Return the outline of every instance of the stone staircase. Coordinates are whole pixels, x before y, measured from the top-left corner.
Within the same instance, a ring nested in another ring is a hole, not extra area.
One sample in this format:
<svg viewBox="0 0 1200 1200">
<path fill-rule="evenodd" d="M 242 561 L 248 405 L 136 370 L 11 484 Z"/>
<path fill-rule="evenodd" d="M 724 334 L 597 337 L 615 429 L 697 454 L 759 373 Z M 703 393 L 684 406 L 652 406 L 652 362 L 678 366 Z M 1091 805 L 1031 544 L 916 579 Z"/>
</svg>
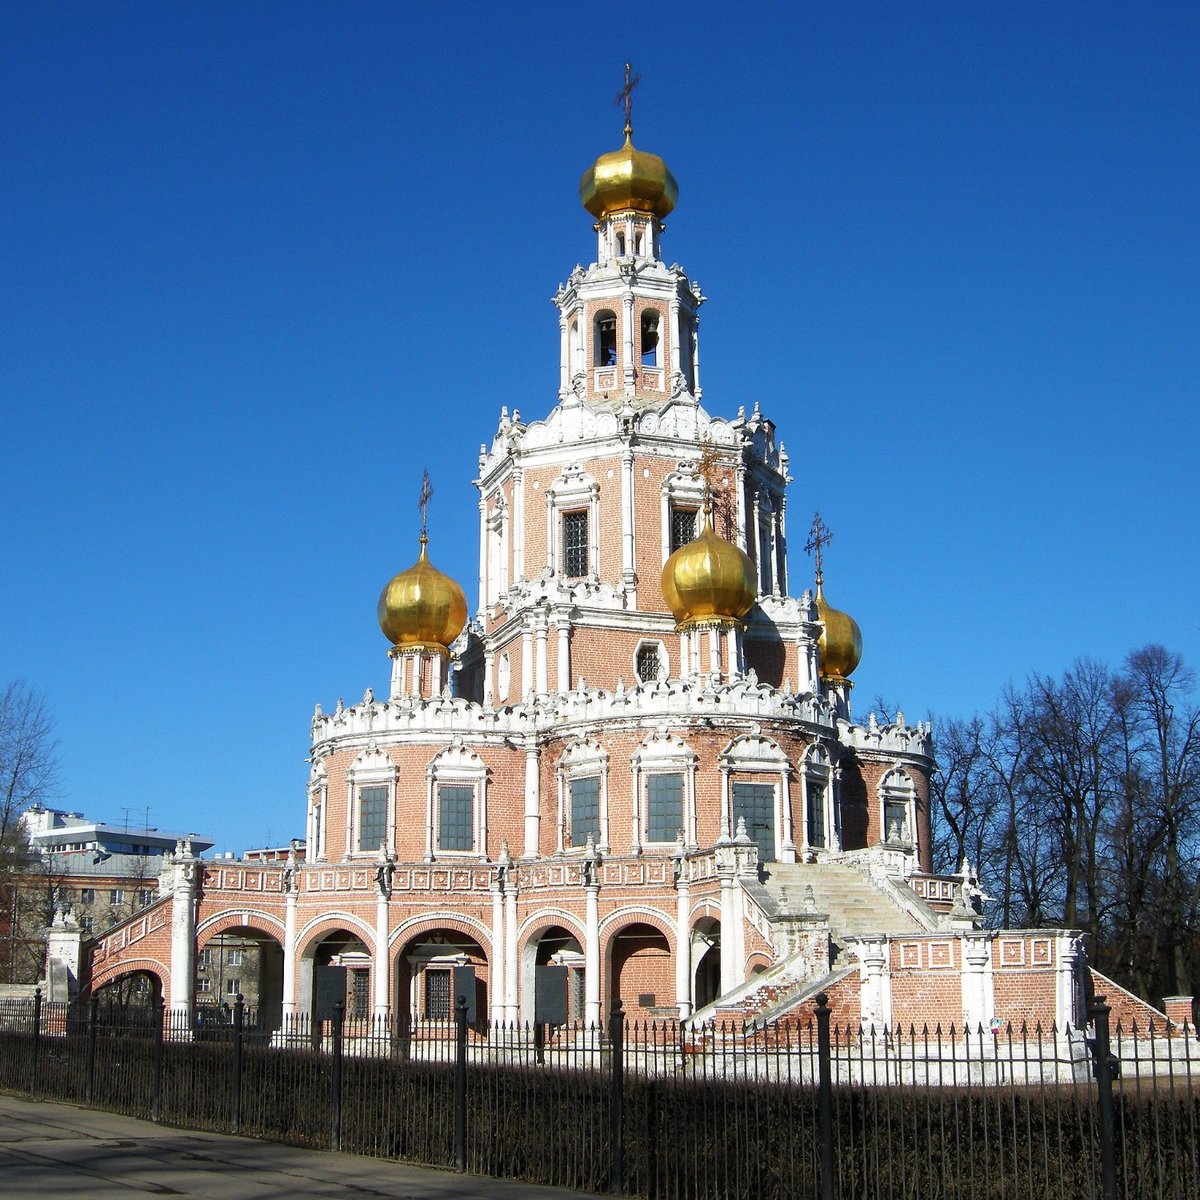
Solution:
<svg viewBox="0 0 1200 1200">
<path fill-rule="evenodd" d="M 815 911 L 828 915 L 831 943 L 830 966 L 839 965 L 844 959 L 847 938 L 872 934 L 922 932 L 937 928 L 937 916 L 903 885 L 897 885 L 897 897 L 890 896 L 861 871 L 851 866 L 832 863 L 802 864 L 769 863 L 765 868 L 766 880 L 760 887 L 778 911 L 781 904 L 792 912 L 804 911 L 808 890 L 811 886 Z"/>
<path fill-rule="evenodd" d="M 764 869 L 765 881 L 741 883 L 755 904 L 773 921 L 808 912 L 828 916 L 829 961 L 816 962 L 805 952 L 792 953 L 693 1016 L 696 1025 L 720 1021 L 767 1024 L 786 1014 L 809 997 L 855 971 L 857 962 L 846 946 L 849 938 L 875 934 L 898 934 L 929 931 L 938 928 L 938 915 L 903 884 L 877 883 L 856 867 L 834 863 L 800 864 L 769 863 Z"/>
</svg>

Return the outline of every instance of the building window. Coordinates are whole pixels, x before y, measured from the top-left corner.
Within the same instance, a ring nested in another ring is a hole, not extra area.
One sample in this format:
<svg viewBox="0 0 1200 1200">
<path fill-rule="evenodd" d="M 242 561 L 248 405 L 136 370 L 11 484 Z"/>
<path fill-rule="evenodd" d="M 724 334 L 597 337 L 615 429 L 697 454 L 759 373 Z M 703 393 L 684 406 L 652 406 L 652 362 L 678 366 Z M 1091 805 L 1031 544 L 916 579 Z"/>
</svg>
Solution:
<svg viewBox="0 0 1200 1200">
<path fill-rule="evenodd" d="M 375 851 L 385 842 L 388 790 L 387 786 L 370 786 L 360 788 L 359 799 L 359 837 L 358 850 L 363 851 Z"/>
<path fill-rule="evenodd" d="M 746 832 L 758 847 L 760 862 L 770 862 L 776 859 L 775 834 L 775 789 L 774 784 L 736 781 L 732 786 L 732 807 L 735 833 L 738 827 L 739 818 L 745 820 Z"/>
<path fill-rule="evenodd" d="M 211 950 L 206 948 L 199 951 L 197 958 L 197 968 L 200 970 L 208 970 L 211 965 Z"/>
<path fill-rule="evenodd" d="M 473 849 L 473 827 L 474 789 L 471 785 L 453 784 L 441 784 L 438 788 L 439 824 L 438 848 L 444 851 L 469 851 Z"/>
<path fill-rule="evenodd" d="M 90 905 L 95 903 L 96 895 L 94 888 L 86 887 L 81 889 L 80 896 L 80 903 L 86 905 Z"/>
<path fill-rule="evenodd" d="M 643 682 L 652 682 L 661 678 L 663 671 L 663 662 L 660 645 L 656 643 L 645 643 L 638 648 L 636 656 L 636 670 L 638 679 Z"/>
<path fill-rule="evenodd" d="M 571 843 L 576 846 L 585 846 L 590 834 L 595 843 L 600 843 L 600 776 L 589 776 L 570 780 L 571 822 Z"/>
<path fill-rule="evenodd" d="M 234 967 L 241 967 L 243 964 L 243 951 L 238 949 L 228 951 L 227 960 L 227 965 Z"/>
<path fill-rule="evenodd" d="M 670 513 L 670 552 L 673 553 L 685 545 L 694 540 L 697 534 L 697 510 L 688 508 L 678 508 L 672 505 Z"/>
<path fill-rule="evenodd" d="M 885 843 L 909 848 L 915 845 L 916 839 L 913 825 L 915 817 L 915 790 L 911 780 L 902 770 L 893 770 L 883 780 L 880 787 L 882 803 L 882 833 L 881 840 Z"/>
<path fill-rule="evenodd" d="M 125 902 L 125 894 L 124 889 L 112 889 L 109 894 L 110 904 L 115 905 L 123 905 Z"/>
<path fill-rule="evenodd" d="M 197 994 L 207 995 L 211 995 L 213 990 L 212 981 L 207 978 L 201 978 L 197 980 L 196 988 Z"/>
<path fill-rule="evenodd" d="M 822 849 L 826 847 L 825 826 L 825 788 L 822 781 L 809 776 L 806 780 L 806 841 L 811 848 Z"/>
<path fill-rule="evenodd" d="M 595 348 L 596 352 L 595 363 L 596 367 L 615 366 L 617 362 L 616 317 L 612 312 L 606 311 L 597 315 L 595 323 Z"/>
<path fill-rule="evenodd" d="M 93 928 L 93 918 L 90 916 L 85 916 L 81 918 L 80 925 L 82 932 L 91 935 Z"/>
<path fill-rule="evenodd" d="M 645 310 L 641 316 L 641 362 L 643 366 L 652 367 L 658 367 L 659 327 L 659 313 L 655 310 Z"/>
<path fill-rule="evenodd" d="M 449 1020 L 452 1014 L 451 998 L 452 988 L 452 972 L 444 969 L 425 969 L 425 1017 L 430 1020 Z"/>
<path fill-rule="evenodd" d="M 582 577 L 588 573 L 588 511 L 571 511 L 563 514 L 562 523 L 564 573 L 568 577 Z"/>
<path fill-rule="evenodd" d="M 674 842 L 682 832 L 684 823 L 683 808 L 683 775 L 679 773 L 649 775 L 647 779 L 647 842 Z"/>
<path fill-rule="evenodd" d="M 154 891 L 151 889 L 140 889 L 137 894 L 137 901 L 140 907 L 145 907 L 151 904 L 154 899 Z"/>
<path fill-rule="evenodd" d="M 353 1017 L 366 1017 L 369 1012 L 369 971 L 365 969 L 354 969 L 349 972 L 350 980 L 349 993 L 349 1015 Z"/>
<path fill-rule="evenodd" d="M 225 993 L 229 996 L 237 996 L 241 991 L 241 985 L 240 978 L 236 977 L 231 977 L 226 980 L 225 987 Z"/>
</svg>

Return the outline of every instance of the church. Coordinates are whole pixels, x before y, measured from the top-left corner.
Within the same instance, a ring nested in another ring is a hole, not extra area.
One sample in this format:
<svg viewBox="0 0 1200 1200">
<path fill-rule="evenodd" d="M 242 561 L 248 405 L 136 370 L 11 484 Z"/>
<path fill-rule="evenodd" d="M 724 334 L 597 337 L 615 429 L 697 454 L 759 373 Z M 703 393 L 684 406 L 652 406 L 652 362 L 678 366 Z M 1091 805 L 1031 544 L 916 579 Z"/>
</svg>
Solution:
<svg viewBox="0 0 1200 1200">
<path fill-rule="evenodd" d="M 1073 930 L 985 930 L 974 875 L 932 873 L 929 787 L 935 752 L 927 726 L 855 720 L 852 680 L 863 652 L 861 632 L 823 568 L 829 533 L 819 517 L 799 526 L 817 566 L 811 589 L 789 577 L 788 456 L 771 415 L 703 394 L 699 326 L 704 294 L 683 268 L 664 257 L 664 223 L 679 193 L 664 159 L 634 146 L 626 88 L 625 142 L 585 170 L 579 193 L 593 236 L 588 266 L 575 266 L 556 291 L 557 337 L 533 356 L 543 364 L 548 402 L 538 414 L 504 410 L 478 461 L 478 580 L 473 611 L 462 583 L 440 572 L 426 524 L 427 480 L 414 563 L 384 584 L 376 611 L 389 666 L 389 692 L 312 716 L 305 837 L 273 860 L 205 860 L 184 840 L 165 861 L 155 902 L 101 938 L 83 940 L 66 914 L 49 934 L 50 949 L 81 994 L 143 972 L 172 1010 L 193 1011 L 199 955 L 229 938 L 257 949 L 261 1011 L 275 1025 L 292 1014 L 327 1015 L 331 997 L 354 1015 L 442 1021 L 463 993 L 477 1022 L 602 1022 L 619 1002 L 632 1018 L 772 1020 L 803 1014 L 818 992 L 829 994 L 838 1021 L 1079 1022 L 1089 971 Z"/>
</svg>

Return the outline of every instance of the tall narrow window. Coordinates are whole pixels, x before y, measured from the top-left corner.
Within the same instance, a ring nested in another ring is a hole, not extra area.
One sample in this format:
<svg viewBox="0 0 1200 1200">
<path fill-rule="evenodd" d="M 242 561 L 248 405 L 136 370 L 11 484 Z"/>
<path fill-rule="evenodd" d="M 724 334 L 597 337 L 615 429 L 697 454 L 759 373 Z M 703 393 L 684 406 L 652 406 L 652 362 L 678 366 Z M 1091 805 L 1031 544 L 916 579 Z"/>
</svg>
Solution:
<svg viewBox="0 0 1200 1200">
<path fill-rule="evenodd" d="M 659 313 L 655 310 L 647 310 L 642 313 L 641 320 L 641 361 L 643 366 L 656 367 L 658 363 L 659 329 Z"/>
<path fill-rule="evenodd" d="M 471 785 L 443 784 L 438 787 L 439 815 L 439 828 L 438 847 L 444 851 L 471 851 L 474 846 L 473 827 L 474 789 Z"/>
<path fill-rule="evenodd" d="M 588 512 L 582 511 L 563 513 L 563 560 L 564 572 L 567 577 L 581 577 L 588 573 Z"/>
<path fill-rule="evenodd" d="M 366 1017 L 369 1012 L 369 970 L 358 968 L 349 971 L 350 980 L 349 993 L 349 1015 L 358 1018 Z"/>
<path fill-rule="evenodd" d="M 600 806 L 599 791 L 600 781 L 599 775 L 570 780 L 571 818 L 571 841 L 574 846 L 585 846 L 589 834 L 596 843 L 600 842 L 600 831 L 599 816 Z"/>
<path fill-rule="evenodd" d="M 388 790 L 387 786 L 361 787 L 359 795 L 359 833 L 358 850 L 363 851 L 375 851 L 384 843 L 386 833 L 386 821 Z"/>
<path fill-rule="evenodd" d="M 806 840 L 810 847 L 821 849 L 826 846 L 825 825 L 825 787 L 820 780 L 810 777 L 805 780 L 806 798 Z"/>
<path fill-rule="evenodd" d="M 732 812 L 735 832 L 740 818 L 744 820 L 747 833 L 758 846 L 760 863 L 775 861 L 775 787 L 771 784 L 735 781 L 732 786 Z"/>
<path fill-rule="evenodd" d="M 612 312 L 603 312 L 597 316 L 595 324 L 595 365 L 599 367 L 616 365 L 617 358 L 616 318 Z"/>
<path fill-rule="evenodd" d="M 672 507 L 670 513 L 670 552 L 673 553 L 684 545 L 692 541 L 696 537 L 697 511 L 692 509 Z"/>
<path fill-rule="evenodd" d="M 451 998 L 452 986 L 452 974 L 450 970 L 427 968 L 424 973 L 425 979 L 425 1018 L 431 1020 L 448 1020 L 452 1014 Z"/>
<path fill-rule="evenodd" d="M 647 779 L 647 824 L 646 841 L 651 842 L 674 842 L 682 831 L 684 823 L 683 812 L 683 775 L 679 773 L 649 775 Z"/>
</svg>

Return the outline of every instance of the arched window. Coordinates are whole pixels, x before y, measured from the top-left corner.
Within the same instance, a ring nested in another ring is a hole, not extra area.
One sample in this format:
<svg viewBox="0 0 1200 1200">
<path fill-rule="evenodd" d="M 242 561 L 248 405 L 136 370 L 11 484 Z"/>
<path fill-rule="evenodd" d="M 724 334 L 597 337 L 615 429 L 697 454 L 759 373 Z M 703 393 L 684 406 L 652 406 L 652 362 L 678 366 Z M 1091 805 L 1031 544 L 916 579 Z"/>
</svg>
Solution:
<svg viewBox="0 0 1200 1200">
<path fill-rule="evenodd" d="M 461 745 L 453 745 L 433 759 L 427 770 L 426 826 L 426 857 L 430 860 L 449 854 L 486 854 L 482 833 L 486 828 L 486 768 L 479 756 Z"/>
<path fill-rule="evenodd" d="M 597 314 L 595 321 L 595 366 L 600 367 L 617 365 L 617 333 L 616 318 L 613 312 L 606 310 Z"/>
<path fill-rule="evenodd" d="M 643 366 L 658 367 L 658 358 L 660 315 L 657 310 L 649 309 L 644 311 L 641 316 L 641 362 Z"/>
<path fill-rule="evenodd" d="M 910 849 L 915 847 L 915 811 L 916 791 L 912 780 L 901 768 L 895 768 L 882 778 L 879 788 L 879 796 L 881 804 L 881 842 L 887 845 Z"/>
<path fill-rule="evenodd" d="M 607 788 L 608 755 L 597 743 L 580 740 L 567 749 L 561 757 L 557 770 L 559 801 L 559 850 L 584 849 L 590 836 L 597 847 L 604 851 L 608 849 L 608 811 Z"/>
<path fill-rule="evenodd" d="M 642 682 L 652 682 L 666 678 L 669 668 L 666 649 L 660 640 L 642 640 L 635 651 L 635 669 L 638 680 Z"/>
<path fill-rule="evenodd" d="M 624 232 L 616 232 L 616 250 L 618 258 L 626 256 L 626 241 Z"/>
</svg>

